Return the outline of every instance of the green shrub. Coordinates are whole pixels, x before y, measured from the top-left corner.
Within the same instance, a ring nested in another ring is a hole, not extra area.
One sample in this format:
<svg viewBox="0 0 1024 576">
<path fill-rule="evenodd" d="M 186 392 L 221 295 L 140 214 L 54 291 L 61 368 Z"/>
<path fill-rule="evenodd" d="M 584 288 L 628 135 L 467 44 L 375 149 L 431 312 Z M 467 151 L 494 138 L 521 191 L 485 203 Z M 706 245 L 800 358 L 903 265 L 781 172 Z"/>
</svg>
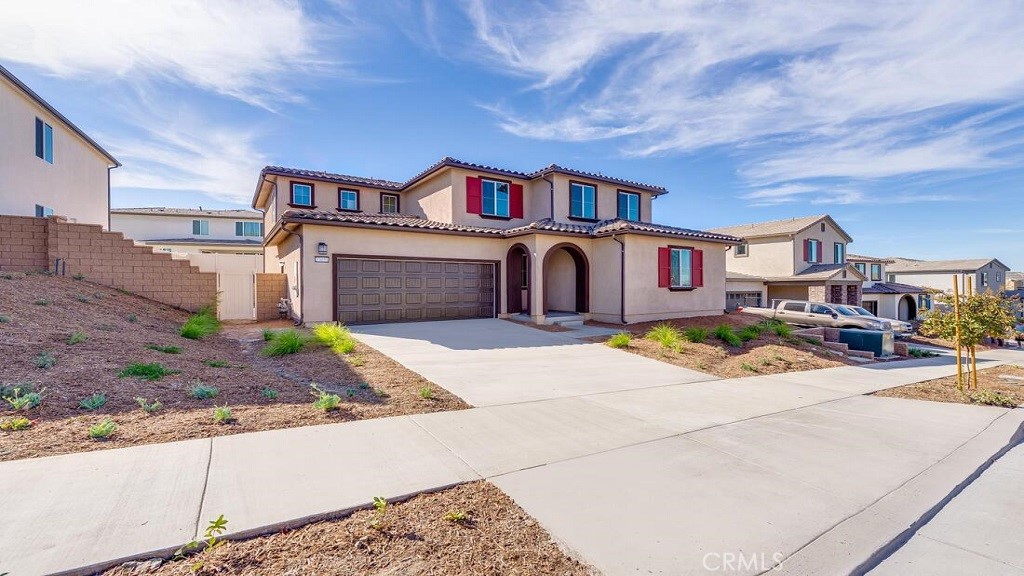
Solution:
<svg viewBox="0 0 1024 576">
<path fill-rule="evenodd" d="M 262 337 L 264 341 L 268 341 L 272 340 L 276 332 L 276 331 L 265 327 L 262 331 Z"/>
<path fill-rule="evenodd" d="M 32 420 L 24 417 L 16 417 L 0 422 L 0 430 L 7 431 L 18 431 L 25 430 L 32 427 L 34 424 Z"/>
<path fill-rule="evenodd" d="M 318 409 L 326 411 L 337 410 L 341 403 L 341 398 L 339 395 L 330 393 L 321 389 L 314 383 L 309 386 L 314 390 L 310 393 L 317 399 L 313 402 L 313 406 Z"/>
<path fill-rule="evenodd" d="M 231 409 L 226 406 L 221 407 L 216 407 L 214 410 L 214 422 L 218 424 L 226 424 L 231 423 L 234 419 L 233 420 Z"/>
<path fill-rule="evenodd" d="M 294 329 L 288 329 L 275 332 L 273 337 L 264 347 L 259 354 L 270 357 L 277 357 L 296 353 L 302 350 L 308 339 Z"/>
<path fill-rule="evenodd" d="M 356 342 L 347 328 L 338 323 L 319 323 L 312 328 L 313 334 L 316 341 L 331 348 L 336 353 L 342 355 L 352 353 L 356 348 Z"/>
<path fill-rule="evenodd" d="M 189 339 L 198 340 L 212 334 L 217 333 L 220 329 L 221 325 L 216 315 L 216 310 L 212 307 L 208 306 L 203 308 L 198 312 L 190 316 L 181 327 L 179 332 L 181 336 Z"/>
<path fill-rule="evenodd" d="M 208 385 L 200 381 L 195 380 L 192 387 L 189 391 L 189 394 L 196 399 L 211 399 L 216 397 L 219 393 L 219 388 Z"/>
<path fill-rule="evenodd" d="M 908 354 L 913 357 L 918 358 L 926 358 L 935 357 L 939 356 L 939 354 L 930 350 L 927 350 L 914 347 L 908 348 Z"/>
<path fill-rule="evenodd" d="M 751 364 L 747 363 L 748 362 L 743 362 L 740 366 L 743 370 L 751 372 L 758 372 L 757 368 Z"/>
<path fill-rule="evenodd" d="M 278 394 L 276 390 L 270 387 L 266 387 L 261 390 L 261 396 L 269 400 L 277 400 Z"/>
<path fill-rule="evenodd" d="M 4 315 L 0 315 L 0 324 L 8 323 L 11 322 L 11 318 L 8 316 Z"/>
<path fill-rule="evenodd" d="M 780 322 L 776 321 L 771 324 L 769 329 L 776 335 L 781 339 L 785 339 L 792 338 L 793 334 L 793 330 L 791 326 L 787 324 Z"/>
<path fill-rule="evenodd" d="M 203 363 L 207 366 L 213 368 L 224 368 L 229 366 L 229 362 L 222 360 L 204 360 Z"/>
<path fill-rule="evenodd" d="M 625 348 L 630 345 L 632 338 L 632 334 L 628 332 L 621 332 L 614 335 L 605 343 L 609 346 L 615 348 Z"/>
<path fill-rule="evenodd" d="M 738 347 L 742 346 L 743 342 L 740 336 L 736 334 L 732 327 L 726 324 L 721 324 L 715 328 L 713 333 L 715 337 L 729 345 L 729 346 Z"/>
<path fill-rule="evenodd" d="M 694 343 L 704 343 L 707 339 L 709 335 L 709 330 L 705 327 L 689 327 L 683 333 L 683 337 L 688 341 Z"/>
<path fill-rule="evenodd" d="M 652 328 L 646 333 L 645 338 L 659 343 L 663 348 L 678 349 L 681 345 L 681 336 L 679 330 L 672 325 L 667 323 L 661 323 Z"/>
<path fill-rule="evenodd" d="M 90 301 L 89 297 L 83 294 L 75 294 L 74 297 L 77 301 L 84 303 L 89 303 Z"/>
<path fill-rule="evenodd" d="M 74 333 L 70 334 L 67 340 L 67 345 L 73 345 L 84 342 L 88 340 L 88 335 L 82 331 L 75 331 Z"/>
<path fill-rule="evenodd" d="M 997 391 L 986 389 L 981 389 L 968 392 L 965 392 L 972 403 L 1002 407 L 1009 408 L 1016 408 L 1018 403 L 1010 397 Z"/>
<path fill-rule="evenodd" d="M 49 301 L 45 299 L 38 299 L 33 302 L 34 305 L 41 306 L 47 306 L 49 305 Z"/>
<path fill-rule="evenodd" d="M 433 399 L 433 389 L 428 385 L 423 387 L 419 391 L 419 395 L 424 399 L 428 400 Z"/>
<path fill-rule="evenodd" d="M 54 366 L 57 362 L 56 358 L 49 352 L 42 352 L 34 358 L 33 362 L 37 368 L 48 369 Z"/>
<path fill-rule="evenodd" d="M 79 406 L 82 408 L 89 410 L 95 410 L 101 408 L 106 403 L 107 399 L 105 395 L 101 393 L 95 393 L 80 401 Z"/>
<path fill-rule="evenodd" d="M 169 369 L 158 363 L 134 363 L 129 365 L 117 374 L 119 378 L 129 377 L 133 377 L 145 380 L 158 380 L 166 376 L 179 373 L 178 371 Z"/>
<path fill-rule="evenodd" d="M 163 407 L 160 401 L 155 399 L 151 402 L 148 402 L 145 398 L 141 397 L 136 397 L 135 400 L 139 405 L 142 410 L 148 414 L 152 414 L 158 411 Z"/>
<path fill-rule="evenodd" d="M 351 366 L 358 367 L 365 365 L 365 359 L 361 356 L 351 356 L 347 358 L 347 360 Z"/>
<path fill-rule="evenodd" d="M 738 336 L 740 340 L 744 342 L 754 340 L 759 338 L 761 332 L 753 326 L 747 326 L 738 332 Z"/>
<path fill-rule="evenodd" d="M 11 406 L 15 410 L 26 410 L 34 408 L 40 405 L 46 388 L 34 391 L 31 384 L 24 383 L 8 387 L 4 387 L 0 388 L 0 394 Z"/>
<path fill-rule="evenodd" d="M 169 354 L 181 354 L 181 348 L 176 346 L 170 345 L 166 346 L 153 344 L 147 344 L 145 348 Z"/>
<path fill-rule="evenodd" d="M 132 313 L 127 316 L 127 321 L 131 323 L 134 323 L 138 322 L 138 318 L 136 314 Z"/>
<path fill-rule="evenodd" d="M 469 523 L 469 516 L 467 512 L 463 511 L 449 511 L 442 516 L 442 519 L 446 521 L 458 524 Z"/>
<path fill-rule="evenodd" d="M 102 421 L 92 426 L 88 429 L 89 437 L 93 439 L 100 440 L 109 438 L 117 429 L 118 425 L 109 418 L 107 418 Z"/>
</svg>

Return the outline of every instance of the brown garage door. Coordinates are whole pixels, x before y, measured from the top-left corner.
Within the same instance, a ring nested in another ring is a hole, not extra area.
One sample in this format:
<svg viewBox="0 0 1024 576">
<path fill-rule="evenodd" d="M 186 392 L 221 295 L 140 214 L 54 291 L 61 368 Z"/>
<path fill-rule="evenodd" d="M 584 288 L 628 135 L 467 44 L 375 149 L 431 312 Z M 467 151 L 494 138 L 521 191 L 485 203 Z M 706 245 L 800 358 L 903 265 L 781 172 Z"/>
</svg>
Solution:
<svg viewBox="0 0 1024 576">
<path fill-rule="evenodd" d="M 495 317 L 495 264 L 491 262 L 335 257 L 337 319 L 348 324 L 488 317 Z"/>
</svg>

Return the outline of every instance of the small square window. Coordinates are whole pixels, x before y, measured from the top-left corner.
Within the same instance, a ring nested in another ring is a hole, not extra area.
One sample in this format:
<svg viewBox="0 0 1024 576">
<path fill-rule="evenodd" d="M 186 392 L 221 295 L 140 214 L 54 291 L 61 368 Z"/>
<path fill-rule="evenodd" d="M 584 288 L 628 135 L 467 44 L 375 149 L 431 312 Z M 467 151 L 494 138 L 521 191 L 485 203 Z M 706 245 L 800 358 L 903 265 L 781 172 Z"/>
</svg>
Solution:
<svg viewBox="0 0 1024 576">
<path fill-rule="evenodd" d="M 862 274 L 866 276 L 867 274 L 866 268 L 866 264 L 862 262 L 859 262 L 854 264 L 855 269 Z"/>
<path fill-rule="evenodd" d="M 618 207 L 618 218 L 633 221 L 640 221 L 640 195 L 636 193 L 622 191 L 618 191 L 617 197 Z"/>
<path fill-rule="evenodd" d="M 192 235 L 209 235 L 209 221 L 207 220 L 196 219 L 192 221 Z"/>
<path fill-rule="evenodd" d="M 746 257 L 749 252 L 749 245 L 746 243 L 736 245 L 735 250 L 735 257 Z"/>
<path fill-rule="evenodd" d="M 484 179 L 482 179 L 482 215 L 501 217 L 505 218 L 509 217 L 509 184 L 506 182 Z"/>
<path fill-rule="evenodd" d="M 293 182 L 291 185 L 291 200 L 290 204 L 297 206 L 309 207 L 313 207 L 313 201 L 314 191 L 313 184 Z"/>
<path fill-rule="evenodd" d="M 339 202 L 338 207 L 340 210 L 351 211 L 359 211 L 359 192 L 356 190 L 339 188 Z"/>
<path fill-rule="evenodd" d="M 399 197 L 395 194 L 381 194 L 381 213 L 388 214 L 397 214 L 400 212 L 399 205 Z"/>
<path fill-rule="evenodd" d="M 596 219 L 596 187 L 592 185 L 574 182 L 570 183 L 570 217 L 588 219 Z"/>
</svg>

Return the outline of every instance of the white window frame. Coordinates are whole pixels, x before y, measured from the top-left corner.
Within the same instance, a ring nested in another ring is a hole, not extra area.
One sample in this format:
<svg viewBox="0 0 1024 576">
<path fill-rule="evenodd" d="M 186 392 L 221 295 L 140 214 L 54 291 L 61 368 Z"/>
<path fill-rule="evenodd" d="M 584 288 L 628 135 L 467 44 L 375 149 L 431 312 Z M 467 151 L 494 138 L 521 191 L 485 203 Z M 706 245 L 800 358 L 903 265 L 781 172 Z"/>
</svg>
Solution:
<svg viewBox="0 0 1024 576">
<path fill-rule="evenodd" d="M 398 214 L 399 210 L 400 202 L 398 194 L 381 193 L 381 213 L 388 214 Z M 392 200 L 394 203 L 394 207 L 390 210 L 386 209 L 385 205 L 387 200 Z"/>
<path fill-rule="evenodd" d="M 511 186 L 509 182 L 485 178 L 481 178 L 481 215 L 503 218 L 508 218 L 510 213 L 510 190 Z"/>
<path fill-rule="evenodd" d="M 816 263 L 818 262 L 821 249 L 821 241 L 816 239 L 809 239 L 808 244 L 808 263 Z"/>
<path fill-rule="evenodd" d="M 736 246 L 735 251 L 735 257 L 747 257 L 749 254 L 749 243 L 743 243 Z"/>
<path fill-rule="evenodd" d="M 263 226 L 262 222 L 244 221 L 236 221 L 235 226 L 235 235 L 243 237 L 263 237 L 262 225 Z M 241 234 L 239 234 L 239 225 L 241 225 Z M 255 231 L 251 229 L 255 227 Z"/>
<path fill-rule="evenodd" d="M 314 190 L 313 185 L 306 183 L 294 182 L 291 183 L 290 196 L 289 200 L 290 200 L 291 205 L 297 206 L 308 207 L 313 207 L 313 200 Z M 308 202 L 304 203 L 298 202 L 296 192 L 300 187 L 308 190 Z"/>
<path fill-rule="evenodd" d="M 42 127 L 42 132 L 35 134 L 42 138 L 42 142 L 36 142 L 36 157 L 50 164 L 54 164 L 54 131 L 52 125 L 38 117 L 35 119 Z M 41 143 L 42 155 L 39 155 L 39 147 Z"/>
<path fill-rule="evenodd" d="M 670 288 L 693 288 L 693 249 L 672 247 L 670 250 L 670 280 L 669 284 Z M 683 265 L 683 254 L 686 253 L 686 265 L 684 269 Z"/>
<path fill-rule="evenodd" d="M 879 263 L 871 263 L 869 269 L 870 273 L 869 277 L 871 281 L 881 282 L 883 279 L 882 265 Z M 876 269 L 879 273 L 875 274 Z"/>
<path fill-rule="evenodd" d="M 640 212 L 641 196 L 639 193 L 619 190 L 616 197 L 617 211 L 618 218 L 630 221 L 640 221 L 641 217 Z M 625 208 L 625 216 L 621 213 L 624 206 Z M 635 206 L 630 205 L 635 201 Z M 635 208 L 635 214 L 633 214 L 634 208 Z M 623 202 L 623 197 L 626 200 Z"/>
<path fill-rule="evenodd" d="M 986 287 L 989 285 L 988 282 L 988 272 L 981 272 L 980 275 L 980 284 L 982 287 Z"/>
<path fill-rule="evenodd" d="M 854 265 L 855 269 L 863 275 L 867 276 L 867 264 L 862 262 L 856 262 L 858 263 L 854 263 Z"/>
<path fill-rule="evenodd" d="M 834 245 L 833 255 L 834 257 L 834 263 L 839 264 L 844 264 L 846 261 L 846 254 L 845 250 L 846 246 L 844 243 L 835 242 Z"/>
<path fill-rule="evenodd" d="M 569 217 L 574 218 L 592 220 L 596 219 L 597 185 L 580 182 L 570 182 L 570 203 Z M 579 190 L 580 198 L 579 202 L 574 202 L 573 198 L 575 190 Z M 579 208 L 579 212 L 574 212 L 574 209 L 578 203 Z M 587 193 L 589 190 L 589 199 Z"/>
<path fill-rule="evenodd" d="M 360 198 L 359 197 L 360 194 L 358 190 L 352 189 L 339 188 L 338 193 L 338 207 L 340 210 L 351 211 L 359 211 Z"/>
<path fill-rule="evenodd" d="M 210 236 L 209 227 L 210 223 L 208 219 L 192 219 L 192 235 L 197 236 Z M 197 227 L 198 223 L 198 232 L 196 231 Z"/>
</svg>

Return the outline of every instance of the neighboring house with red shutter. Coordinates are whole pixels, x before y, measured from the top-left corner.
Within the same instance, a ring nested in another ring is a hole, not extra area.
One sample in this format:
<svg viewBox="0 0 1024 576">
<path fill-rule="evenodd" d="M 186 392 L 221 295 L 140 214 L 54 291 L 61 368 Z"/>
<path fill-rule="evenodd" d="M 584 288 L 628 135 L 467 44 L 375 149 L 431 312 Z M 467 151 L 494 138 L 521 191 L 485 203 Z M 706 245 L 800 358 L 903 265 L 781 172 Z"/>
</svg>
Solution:
<svg viewBox="0 0 1024 576">
<path fill-rule="evenodd" d="M 766 305 L 774 300 L 789 299 L 860 305 L 865 276 L 847 261 L 846 248 L 854 240 L 828 214 L 732 226 L 709 230 L 713 233 L 743 238 L 742 243 L 728 250 L 726 258 L 727 280 L 727 299 L 735 303 L 737 294 L 747 294 L 758 280 L 764 283 Z"/>
<path fill-rule="evenodd" d="M 270 166 L 262 170 L 251 205 L 264 213 L 264 271 L 288 274 L 289 302 L 295 319 L 305 322 L 337 320 L 352 323 L 519 316 L 541 324 L 586 319 L 625 323 L 721 313 L 725 306 L 725 252 L 740 241 L 731 235 L 653 224 L 652 200 L 668 191 L 662 187 L 552 165 L 530 173 L 485 166 L 445 158 L 404 182 Z"/>
</svg>

